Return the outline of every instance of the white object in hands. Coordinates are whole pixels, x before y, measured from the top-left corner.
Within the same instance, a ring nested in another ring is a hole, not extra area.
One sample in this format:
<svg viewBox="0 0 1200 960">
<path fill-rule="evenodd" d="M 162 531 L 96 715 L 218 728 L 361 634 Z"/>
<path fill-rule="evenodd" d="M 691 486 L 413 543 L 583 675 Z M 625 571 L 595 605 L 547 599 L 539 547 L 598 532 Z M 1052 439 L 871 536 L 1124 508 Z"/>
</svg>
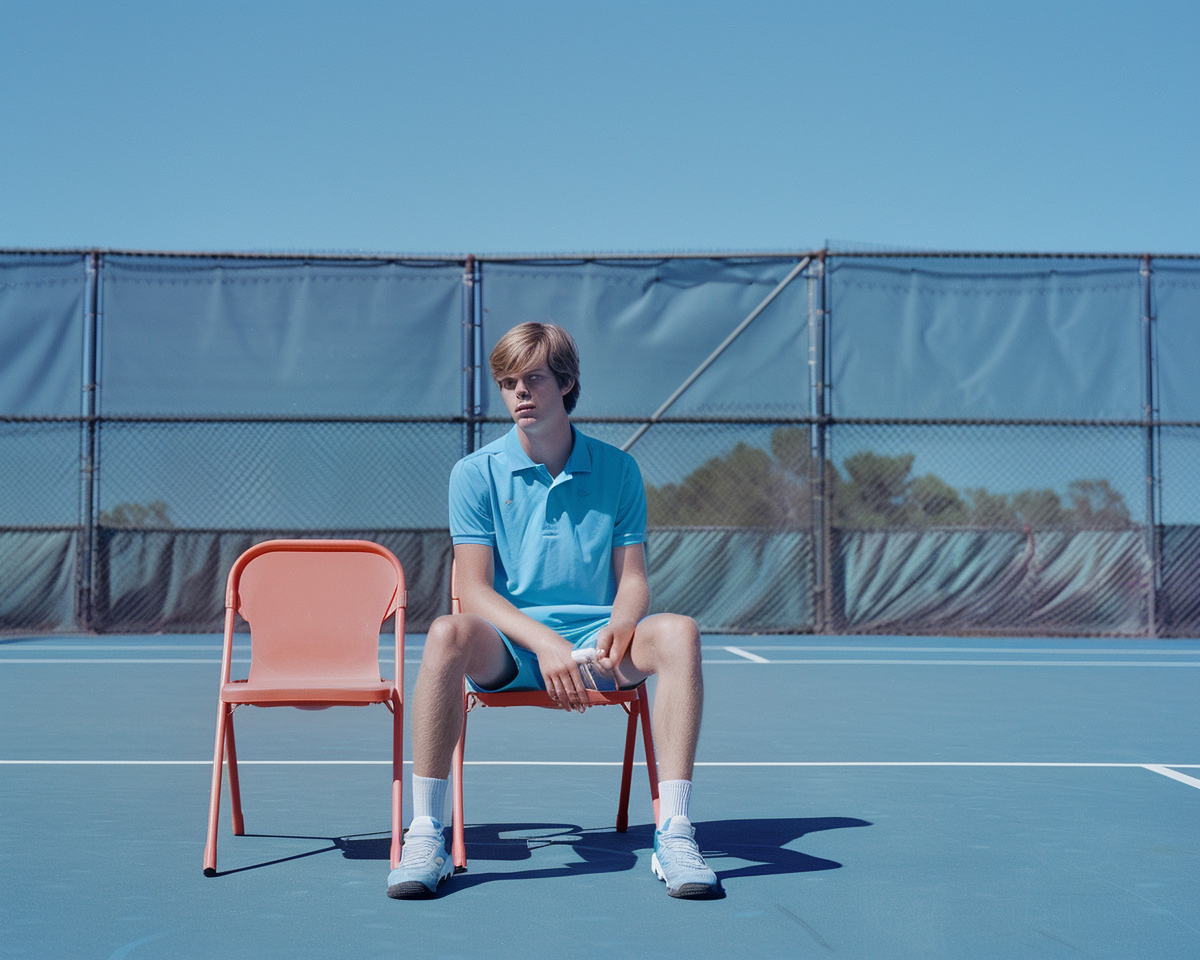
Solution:
<svg viewBox="0 0 1200 960">
<path fill-rule="evenodd" d="M 577 663 L 586 687 L 592 690 L 598 690 L 598 681 L 603 680 L 613 683 L 614 681 L 612 672 L 604 667 L 599 662 L 597 650 L 593 647 L 577 648 L 572 651 L 572 658 Z"/>
</svg>

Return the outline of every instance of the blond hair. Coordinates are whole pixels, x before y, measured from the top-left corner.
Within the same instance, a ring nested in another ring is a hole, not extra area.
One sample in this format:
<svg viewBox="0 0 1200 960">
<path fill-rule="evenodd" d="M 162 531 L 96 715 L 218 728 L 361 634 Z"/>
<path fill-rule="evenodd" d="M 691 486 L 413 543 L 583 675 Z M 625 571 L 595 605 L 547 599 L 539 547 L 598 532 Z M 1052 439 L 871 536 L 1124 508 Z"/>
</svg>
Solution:
<svg viewBox="0 0 1200 960">
<path fill-rule="evenodd" d="M 551 370 L 560 388 L 572 383 L 571 389 L 563 396 L 566 413 L 573 411 L 580 393 L 578 351 L 572 336 L 558 325 L 533 322 L 527 322 L 514 327 L 502 336 L 490 354 L 490 368 L 493 379 L 498 382 L 506 376 L 514 375 L 543 363 Z"/>
</svg>

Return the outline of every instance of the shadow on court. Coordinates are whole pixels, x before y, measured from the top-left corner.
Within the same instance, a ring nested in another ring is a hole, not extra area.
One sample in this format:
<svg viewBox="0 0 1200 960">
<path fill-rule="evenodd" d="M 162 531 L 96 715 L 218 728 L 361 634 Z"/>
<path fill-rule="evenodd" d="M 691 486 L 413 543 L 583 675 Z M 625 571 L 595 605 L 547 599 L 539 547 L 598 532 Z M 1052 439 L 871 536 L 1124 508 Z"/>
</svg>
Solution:
<svg viewBox="0 0 1200 960">
<path fill-rule="evenodd" d="M 593 830 L 569 823 L 502 823 L 466 827 L 465 836 L 470 864 L 449 887 L 443 887 L 438 894 L 501 881 L 544 879 L 621 872 L 633 869 L 638 861 L 638 851 L 647 851 L 653 846 L 653 828 L 651 824 L 634 825 L 624 834 L 609 829 Z M 841 868 L 841 863 L 791 850 L 788 845 L 814 832 L 872 825 L 857 818 L 825 817 L 706 821 L 696 825 L 702 851 L 723 882 L 740 878 L 803 873 Z M 352 835 L 342 837 L 260 834 L 245 834 L 256 839 L 313 840 L 322 844 L 311 850 L 219 872 L 219 877 L 260 869 L 339 850 L 346 859 L 389 861 L 390 836 L 382 834 Z M 487 869 L 490 864 L 515 864 L 533 860 L 537 851 L 553 847 L 567 847 L 579 859 L 531 869 Z M 728 860 L 746 861 L 747 866 L 718 869 Z"/>
</svg>

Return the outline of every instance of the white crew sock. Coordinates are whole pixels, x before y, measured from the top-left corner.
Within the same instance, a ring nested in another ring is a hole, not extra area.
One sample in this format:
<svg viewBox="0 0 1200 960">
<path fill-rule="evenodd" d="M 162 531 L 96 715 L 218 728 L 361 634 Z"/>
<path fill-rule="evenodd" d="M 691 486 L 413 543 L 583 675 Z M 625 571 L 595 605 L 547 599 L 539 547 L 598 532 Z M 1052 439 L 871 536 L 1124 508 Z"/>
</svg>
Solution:
<svg viewBox="0 0 1200 960">
<path fill-rule="evenodd" d="M 448 783 L 448 779 L 427 778 L 413 774 L 412 781 L 414 819 L 421 816 L 430 817 L 439 823 L 443 823 L 445 800 Z"/>
<path fill-rule="evenodd" d="M 668 819 L 678 816 L 688 818 L 689 803 L 692 780 L 668 780 L 659 782 L 659 792 L 660 810 L 659 815 L 660 825 L 666 823 Z"/>
</svg>

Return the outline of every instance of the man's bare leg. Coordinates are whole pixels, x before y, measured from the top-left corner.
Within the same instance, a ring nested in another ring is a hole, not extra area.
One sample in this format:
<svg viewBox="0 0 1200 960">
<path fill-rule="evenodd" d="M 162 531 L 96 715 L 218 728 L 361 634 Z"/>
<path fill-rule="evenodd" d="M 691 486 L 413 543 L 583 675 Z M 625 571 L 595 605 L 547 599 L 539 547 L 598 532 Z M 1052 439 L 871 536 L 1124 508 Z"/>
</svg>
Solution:
<svg viewBox="0 0 1200 960">
<path fill-rule="evenodd" d="M 722 895 L 719 880 L 705 862 L 697 844 L 688 811 L 693 766 L 703 704 L 699 630 L 692 619 L 676 615 L 662 614 L 644 619 L 638 624 L 630 650 L 618 671 L 630 680 L 654 673 L 657 677 L 653 719 L 659 774 L 660 810 L 650 865 L 656 877 L 666 882 L 667 892 L 674 897 L 710 897 Z"/>
<path fill-rule="evenodd" d="M 403 899 L 433 895 L 442 881 L 453 873 L 453 863 L 447 851 L 441 823 L 452 756 L 461 731 L 463 677 L 468 675 L 485 686 L 499 685 L 514 669 L 513 661 L 495 627 L 475 615 L 443 616 L 430 625 L 413 700 L 413 819 L 406 834 L 400 864 L 388 875 L 388 897 Z"/>
<path fill-rule="evenodd" d="M 655 748 L 661 780 L 691 780 L 703 705 L 703 679 L 701 669 L 700 636 L 698 628 L 692 618 L 671 614 L 658 614 L 646 618 L 638 624 L 631 647 L 619 670 L 621 685 L 637 682 L 651 675 L 657 676 L 653 718 Z"/>
<path fill-rule="evenodd" d="M 463 678 L 468 675 L 482 686 L 491 687 L 512 670 L 513 660 L 495 628 L 481 617 L 465 614 L 439 617 L 429 628 L 413 697 L 412 722 L 414 773 L 418 776 L 445 780 L 449 775 L 453 753 L 461 732 Z"/>
</svg>

